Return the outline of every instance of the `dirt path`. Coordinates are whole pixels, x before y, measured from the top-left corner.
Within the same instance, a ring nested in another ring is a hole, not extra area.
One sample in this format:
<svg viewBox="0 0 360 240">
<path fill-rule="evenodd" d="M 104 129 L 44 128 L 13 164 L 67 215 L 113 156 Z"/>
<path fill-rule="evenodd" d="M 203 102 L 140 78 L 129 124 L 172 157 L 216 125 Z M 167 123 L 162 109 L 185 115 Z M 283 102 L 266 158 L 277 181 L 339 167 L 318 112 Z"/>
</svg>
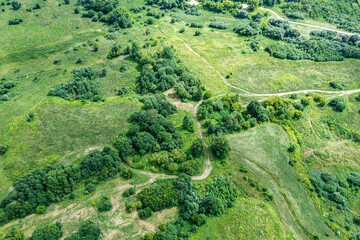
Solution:
<svg viewBox="0 0 360 240">
<path fill-rule="evenodd" d="M 287 21 L 290 23 L 296 25 L 300 25 L 309 27 L 314 28 L 316 28 L 326 30 L 335 31 L 342 34 L 351 35 L 356 35 L 353 33 L 351 33 L 339 30 L 324 27 L 308 24 L 302 23 L 291 21 Z M 270 12 L 271 14 L 275 15 L 276 18 L 282 20 L 287 20 L 283 18 L 278 14 L 274 11 L 263 7 L 260 7 L 259 9 Z"/>
<path fill-rule="evenodd" d="M 335 94 L 340 96 L 347 95 L 360 92 L 360 89 L 349 90 L 339 91 L 332 91 L 322 90 L 310 89 L 294 91 L 278 93 L 252 93 L 244 89 L 235 86 L 229 83 L 224 76 L 222 76 L 220 72 L 213 66 L 203 57 L 188 45 L 183 39 L 179 38 L 188 49 L 196 55 L 205 63 L 218 74 L 221 79 L 230 87 L 241 91 L 245 93 L 243 93 L 238 94 L 240 95 L 252 97 L 263 97 L 280 96 L 284 96 L 294 94 L 299 94 L 304 93 L 302 94 L 318 92 L 317 93 Z"/>
<path fill-rule="evenodd" d="M 201 58 L 201 60 L 205 63 L 219 75 L 219 76 L 229 87 L 234 88 L 236 89 L 244 92 L 249 94 L 251 93 L 241 88 L 235 86 L 226 81 L 226 78 L 214 67 L 204 58 L 190 47 L 183 39 L 179 38 L 180 41 L 183 42 L 186 47 L 196 55 Z"/>
<path fill-rule="evenodd" d="M 299 225 L 296 219 L 296 216 L 294 216 L 290 209 L 286 200 L 281 192 L 281 189 L 271 175 L 251 161 L 247 159 L 243 159 L 254 171 L 260 175 L 265 176 L 270 180 L 266 183 L 272 188 L 269 188 L 270 192 L 274 195 L 274 202 L 276 206 L 280 211 L 278 211 L 278 212 L 283 220 L 285 225 L 293 232 L 296 239 L 309 239 L 305 232 Z"/>
</svg>

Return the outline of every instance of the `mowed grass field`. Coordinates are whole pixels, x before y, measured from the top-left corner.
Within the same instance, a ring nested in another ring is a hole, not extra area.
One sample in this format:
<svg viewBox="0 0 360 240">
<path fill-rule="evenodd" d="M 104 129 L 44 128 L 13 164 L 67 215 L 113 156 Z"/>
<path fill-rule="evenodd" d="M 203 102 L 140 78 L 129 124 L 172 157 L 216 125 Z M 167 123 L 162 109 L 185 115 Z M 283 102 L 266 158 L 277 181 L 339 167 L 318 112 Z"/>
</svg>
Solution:
<svg viewBox="0 0 360 240">
<path fill-rule="evenodd" d="M 333 239 L 334 236 L 330 229 L 325 225 L 321 217 L 316 211 L 314 206 L 305 189 L 302 185 L 299 178 L 292 167 L 288 163 L 290 159 L 286 149 L 289 147 L 289 140 L 286 132 L 280 126 L 273 124 L 264 124 L 239 134 L 234 134 L 227 137 L 230 143 L 232 149 L 231 156 L 231 161 L 239 161 L 250 169 L 256 176 L 270 191 L 274 196 L 274 203 L 285 225 L 294 231 L 298 237 L 302 238 L 306 237 L 304 228 L 323 239 Z"/>
</svg>

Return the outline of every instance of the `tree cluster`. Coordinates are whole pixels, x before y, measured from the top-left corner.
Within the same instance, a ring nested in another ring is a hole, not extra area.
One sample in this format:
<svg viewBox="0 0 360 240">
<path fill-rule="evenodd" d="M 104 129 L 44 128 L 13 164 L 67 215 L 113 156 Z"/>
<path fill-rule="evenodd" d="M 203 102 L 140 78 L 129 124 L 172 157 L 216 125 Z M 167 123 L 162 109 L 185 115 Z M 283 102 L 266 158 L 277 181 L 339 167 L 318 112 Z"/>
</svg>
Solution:
<svg viewBox="0 0 360 240">
<path fill-rule="evenodd" d="M 132 22 L 131 18 L 130 13 L 125 7 L 118 5 L 118 1 L 114 0 L 102 0 L 98 1 L 86 0 L 78 0 L 76 5 L 82 6 L 87 12 L 83 13 L 83 17 L 90 18 L 94 21 L 98 21 L 106 23 L 115 27 L 128 28 L 132 26 Z"/>
<path fill-rule="evenodd" d="M 315 192 L 321 197 L 323 196 L 328 199 L 334 202 L 338 207 L 342 209 L 342 208 L 346 207 L 346 202 L 345 198 L 347 191 L 348 186 L 347 182 L 341 179 L 338 179 L 336 176 L 326 172 L 322 173 L 318 171 L 314 170 L 310 170 L 309 177 L 311 182 L 315 189 Z"/>
<path fill-rule="evenodd" d="M 95 240 L 100 239 L 101 231 L 97 224 L 90 220 L 88 220 L 83 222 L 82 222 L 79 228 L 78 232 L 73 235 L 69 237 L 65 238 L 65 240 Z"/>
<path fill-rule="evenodd" d="M 186 0 L 146 0 L 146 4 L 149 5 L 156 5 L 163 9 L 171 9 L 178 8 L 182 9 L 184 8 L 186 4 Z"/>
<path fill-rule="evenodd" d="M 232 207 L 238 194 L 237 190 L 229 179 L 221 177 L 216 178 L 205 186 L 203 193 L 196 192 L 190 177 L 183 174 L 181 174 L 176 181 L 170 180 L 174 183 L 173 188 L 178 194 L 177 203 L 180 209 L 180 216 L 176 221 L 161 225 L 158 232 L 145 235 L 144 240 L 177 239 L 187 239 L 191 232 L 195 232 L 198 226 L 205 224 L 208 216 L 219 216 L 224 212 L 226 208 Z"/>
<path fill-rule="evenodd" d="M 95 78 L 99 76 L 100 74 L 94 71 L 89 67 L 84 67 L 82 68 L 76 68 L 73 72 L 74 80 L 71 82 L 63 83 L 59 86 L 50 90 L 48 94 L 50 96 L 55 96 L 63 98 L 71 101 L 78 100 L 84 100 L 99 101 L 102 99 L 100 95 L 100 91 L 96 82 Z"/>
<path fill-rule="evenodd" d="M 234 13 L 238 12 L 239 9 L 241 9 L 241 5 L 240 4 L 233 1 L 225 0 L 204 0 L 206 1 L 202 1 L 202 7 L 207 10 L 219 13 L 228 13 L 226 12 Z"/>
<path fill-rule="evenodd" d="M 140 60 L 142 70 L 140 76 L 137 80 L 137 91 L 142 94 L 162 92 L 174 87 L 176 94 L 182 99 L 186 99 L 198 101 L 202 98 L 205 87 L 201 85 L 200 80 L 191 72 L 186 68 L 180 62 L 175 56 L 172 48 L 165 46 L 163 49 L 152 56 L 144 57 Z"/>
</svg>

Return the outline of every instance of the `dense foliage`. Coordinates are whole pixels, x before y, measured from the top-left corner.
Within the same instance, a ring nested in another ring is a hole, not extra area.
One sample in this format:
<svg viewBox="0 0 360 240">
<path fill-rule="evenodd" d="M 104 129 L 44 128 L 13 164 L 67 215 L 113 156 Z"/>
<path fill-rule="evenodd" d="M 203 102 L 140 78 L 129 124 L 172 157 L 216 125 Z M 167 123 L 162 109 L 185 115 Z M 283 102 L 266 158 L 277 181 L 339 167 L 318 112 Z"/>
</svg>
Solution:
<svg viewBox="0 0 360 240">
<path fill-rule="evenodd" d="M 201 0 L 202 4 L 202 7 L 207 10 L 219 13 L 225 13 L 227 12 L 234 13 L 238 12 L 239 9 L 241 9 L 241 7 L 240 3 L 237 3 L 233 1 L 225 0 Z"/>
<path fill-rule="evenodd" d="M 180 211 L 180 216 L 175 222 L 171 222 L 160 226 L 160 230 L 154 234 L 150 233 L 145 235 L 144 239 L 186 239 L 189 237 L 190 233 L 196 231 L 197 227 L 206 223 L 207 216 L 220 216 L 228 207 L 232 207 L 235 200 L 238 195 L 237 189 L 233 185 L 231 181 L 227 178 L 219 177 L 204 186 L 204 192 L 197 192 L 194 187 L 191 179 L 189 176 L 181 174 L 177 180 L 166 180 L 172 184 L 172 193 L 174 193 L 172 200 L 175 200 L 175 193 L 178 195 L 176 205 L 179 205 Z M 150 196 L 151 192 L 147 193 L 150 203 L 151 201 Z M 154 202 L 158 202 L 157 198 L 154 198 Z"/>
<path fill-rule="evenodd" d="M 62 237 L 63 233 L 62 228 L 62 224 L 58 222 L 54 223 L 56 224 L 52 224 L 41 227 L 36 228 L 29 239 L 30 240 L 58 240 Z"/>
<path fill-rule="evenodd" d="M 162 92 L 174 87 L 176 93 L 181 99 L 200 100 L 205 89 L 201 84 L 198 78 L 191 72 L 181 64 L 174 54 L 172 48 L 165 46 L 162 50 L 151 56 L 143 57 L 140 62 L 142 70 L 140 76 L 137 81 L 137 91 L 142 94 Z"/>
<path fill-rule="evenodd" d="M 81 68 L 77 68 L 73 71 L 74 79 L 72 82 L 63 83 L 59 86 L 50 90 L 48 94 L 50 96 L 55 96 L 63 98 L 71 101 L 76 100 L 86 100 L 97 101 L 101 100 L 100 91 L 96 82 L 95 78 L 102 74 L 100 74 L 94 71 L 89 67 L 85 67 Z"/>
<path fill-rule="evenodd" d="M 73 235 L 69 237 L 65 238 L 65 240 L 95 240 L 99 239 L 101 234 L 101 230 L 97 225 L 97 224 L 90 220 L 88 220 L 83 222 L 82 222 L 78 231 L 78 232 Z"/>
<path fill-rule="evenodd" d="M 122 6 L 118 6 L 118 1 L 114 0 L 103 0 L 99 1 L 83 0 L 78 0 L 76 4 L 82 6 L 87 12 L 83 13 L 83 17 L 90 18 L 94 21 L 104 22 L 115 27 L 128 28 L 132 26 L 132 20 L 131 22 L 130 12 L 126 8 Z"/>
</svg>

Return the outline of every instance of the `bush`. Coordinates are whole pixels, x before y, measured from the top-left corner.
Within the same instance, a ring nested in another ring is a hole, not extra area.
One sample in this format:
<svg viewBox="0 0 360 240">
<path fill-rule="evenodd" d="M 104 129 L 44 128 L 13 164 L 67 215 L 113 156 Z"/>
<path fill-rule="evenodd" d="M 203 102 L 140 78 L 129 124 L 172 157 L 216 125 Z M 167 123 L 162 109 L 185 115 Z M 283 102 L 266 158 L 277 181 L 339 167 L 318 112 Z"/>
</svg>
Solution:
<svg viewBox="0 0 360 240">
<path fill-rule="evenodd" d="M 209 25 L 210 28 L 223 29 L 227 29 L 227 27 L 224 23 L 218 22 L 211 22 Z"/>
<path fill-rule="evenodd" d="M 190 146 L 190 151 L 193 156 L 195 157 L 199 157 L 203 155 L 204 155 L 205 151 L 205 145 L 202 139 L 197 139 L 195 140 L 194 140 L 191 147 Z"/>
<path fill-rule="evenodd" d="M 15 18 L 17 19 L 11 19 L 8 21 L 8 25 L 17 25 L 23 22 L 23 20 L 21 19 Z"/>
<path fill-rule="evenodd" d="M 179 33 L 184 33 L 185 32 L 185 28 L 181 28 L 179 31 Z"/>
<path fill-rule="evenodd" d="M 0 156 L 4 155 L 7 151 L 8 149 L 9 148 L 5 145 L 0 144 Z"/>
<path fill-rule="evenodd" d="M 65 4 L 68 4 L 66 5 L 70 4 L 70 0 L 65 0 Z"/>
<path fill-rule="evenodd" d="M 74 11 L 75 14 L 79 14 L 80 12 L 79 8 L 75 8 Z"/>
<path fill-rule="evenodd" d="M 202 33 L 199 31 L 195 31 L 194 37 L 195 36 L 200 36 Z"/>
<path fill-rule="evenodd" d="M 290 145 L 290 147 L 288 149 L 289 152 L 294 152 L 296 149 L 296 145 Z"/>
</svg>

